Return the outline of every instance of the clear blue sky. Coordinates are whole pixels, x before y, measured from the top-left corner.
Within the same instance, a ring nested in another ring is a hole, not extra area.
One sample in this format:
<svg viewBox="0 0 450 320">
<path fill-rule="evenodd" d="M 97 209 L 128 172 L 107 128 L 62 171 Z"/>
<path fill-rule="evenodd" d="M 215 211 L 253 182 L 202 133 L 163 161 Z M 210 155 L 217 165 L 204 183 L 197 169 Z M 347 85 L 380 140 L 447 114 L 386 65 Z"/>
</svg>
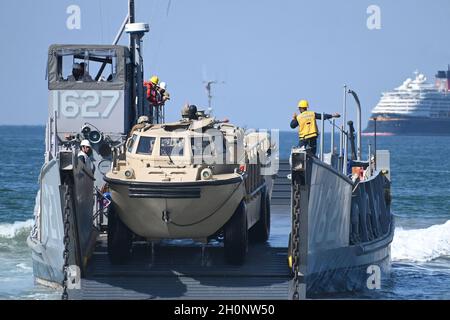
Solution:
<svg viewBox="0 0 450 320">
<path fill-rule="evenodd" d="M 289 122 L 300 98 L 309 99 L 315 111 L 340 112 L 342 108 L 342 87 L 345 82 L 359 94 L 363 105 L 363 120 L 367 120 L 382 91 L 389 90 L 399 85 L 417 69 L 432 79 L 437 69 L 445 69 L 450 62 L 450 48 L 448 44 L 450 29 L 450 1 L 446 0 L 340 0 L 295 1 L 241 0 L 172 0 L 168 17 L 167 12 L 169 0 L 137 0 L 137 20 L 150 23 L 151 31 L 145 38 L 145 54 L 146 78 L 155 73 L 168 83 L 173 99 L 167 106 L 167 120 L 176 120 L 185 101 L 206 106 L 208 100 L 202 83 L 205 69 L 208 77 L 227 82 L 214 88 L 214 109 L 217 116 L 228 117 L 237 124 L 257 127 L 289 129 Z M 0 1 L 0 57 L 1 77 L 0 124 L 44 124 L 47 116 L 47 84 L 44 78 L 48 46 L 53 43 L 111 43 L 127 11 L 127 0 L 16 0 L 12 1 Z M 67 7 L 73 4 L 81 6 L 81 30 L 66 29 Z M 366 23 L 368 16 L 366 9 L 371 3 L 381 7 L 381 30 L 368 30 Z"/>
</svg>

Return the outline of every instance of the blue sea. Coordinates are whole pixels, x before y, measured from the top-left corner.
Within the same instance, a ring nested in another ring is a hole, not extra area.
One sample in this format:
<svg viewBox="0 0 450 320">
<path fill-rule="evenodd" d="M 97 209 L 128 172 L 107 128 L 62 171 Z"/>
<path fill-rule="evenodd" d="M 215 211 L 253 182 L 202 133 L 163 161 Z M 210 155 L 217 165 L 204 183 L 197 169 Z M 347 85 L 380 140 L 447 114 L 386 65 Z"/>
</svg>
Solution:
<svg viewBox="0 0 450 320">
<path fill-rule="evenodd" d="M 391 247 L 392 261 L 392 269 L 390 275 L 382 280 L 382 288 L 369 295 L 354 293 L 338 297 L 349 299 L 450 299 L 450 137 L 394 137 L 377 137 L 377 149 L 386 149 L 391 151 L 391 168 L 393 201 L 392 210 L 396 218 L 395 236 Z M 38 176 L 43 163 L 44 151 L 44 127 L 16 127 L 0 126 L 0 152 L 2 156 L 0 175 L 0 299 L 58 299 L 61 294 L 35 284 L 33 278 L 31 254 L 26 244 L 26 239 L 33 223 L 33 211 L 35 198 L 38 187 Z M 280 137 L 280 156 L 286 158 L 297 138 L 295 132 L 281 132 Z M 363 138 L 363 150 L 366 151 L 369 143 L 373 143 L 373 138 Z"/>
</svg>

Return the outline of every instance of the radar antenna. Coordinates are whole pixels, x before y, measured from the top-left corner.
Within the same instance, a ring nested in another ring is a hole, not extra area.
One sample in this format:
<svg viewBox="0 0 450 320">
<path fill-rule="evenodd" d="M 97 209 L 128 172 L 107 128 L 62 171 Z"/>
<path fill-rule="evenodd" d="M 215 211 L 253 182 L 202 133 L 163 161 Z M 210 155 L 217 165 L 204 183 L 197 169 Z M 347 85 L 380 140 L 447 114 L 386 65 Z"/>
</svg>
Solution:
<svg viewBox="0 0 450 320">
<path fill-rule="evenodd" d="M 223 81 L 212 80 L 208 80 L 209 78 L 207 74 L 206 66 L 204 65 L 202 66 L 203 80 L 203 84 L 205 85 L 206 93 L 207 91 L 208 103 L 208 109 L 211 114 L 212 110 L 212 101 L 213 97 L 212 90 L 212 86 L 216 84 L 225 84 L 225 82 Z"/>
<path fill-rule="evenodd" d="M 225 81 L 219 82 L 215 80 L 210 80 L 208 81 L 204 81 L 203 83 L 205 84 L 205 88 L 207 92 L 208 100 L 208 109 L 211 110 L 212 110 L 212 97 L 213 99 L 212 90 L 212 85 L 215 84 L 225 84 Z"/>
</svg>

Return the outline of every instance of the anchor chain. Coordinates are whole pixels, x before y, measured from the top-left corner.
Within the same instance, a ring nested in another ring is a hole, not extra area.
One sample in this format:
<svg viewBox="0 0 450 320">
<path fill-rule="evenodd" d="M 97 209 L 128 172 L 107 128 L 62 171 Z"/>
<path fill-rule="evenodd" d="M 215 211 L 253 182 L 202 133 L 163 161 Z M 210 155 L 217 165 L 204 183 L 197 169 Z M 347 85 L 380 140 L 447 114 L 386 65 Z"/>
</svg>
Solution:
<svg viewBox="0 0 450 320">
<path fill-rule="evenodd" d="M 294 192 L 293 197 L 293 211 L 292 234 L 292 270 L 294 275 L 293 280 L 293 287 L 294 291 L 292 296 L 293 300 L 299 300 L 300 296 L 299 291 L 299 283 L 300 263 L 299 259 L 300 237 L 300 187 L 298 183 L 294 180 L 293 187 Z"/>
<path fill-rule="evenodd" d="M 69 235 L 70 229 L 70 211 L 72 198 L 71 197 L 70 186 L 66 183 L 67 189 L 64 198 L 65 199 L 64 212 L 64 237 L 63 239 L 64 243 L 63 260 L 64 258 L 63 269 L 63 284 L 62 282 L 63 291 L 61 299 L 64 300 L 68 300 L 69 296 L 68 295 L 68 288 L 67 284 L 68 280 L 69 258 L 69 251 L 70 239 Z"/>
</svg>

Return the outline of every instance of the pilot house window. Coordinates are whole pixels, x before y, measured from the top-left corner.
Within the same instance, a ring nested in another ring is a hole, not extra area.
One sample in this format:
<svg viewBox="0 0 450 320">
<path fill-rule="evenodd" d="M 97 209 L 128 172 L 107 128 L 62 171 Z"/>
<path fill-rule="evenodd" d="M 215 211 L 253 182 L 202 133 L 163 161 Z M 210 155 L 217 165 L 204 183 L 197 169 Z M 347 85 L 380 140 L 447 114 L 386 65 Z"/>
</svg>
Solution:
<svg viewBox="0 0 450 320">
<path fill-rule="evenodd" d="M 60 82 L 117 82 L 117 55 L 115 50 L 95 50 L 97 49 L 85 50 L 77 49 L 75 50 L 65 49 L 57 52 L 58 62 L 58 73 Z"/>
</svg>

